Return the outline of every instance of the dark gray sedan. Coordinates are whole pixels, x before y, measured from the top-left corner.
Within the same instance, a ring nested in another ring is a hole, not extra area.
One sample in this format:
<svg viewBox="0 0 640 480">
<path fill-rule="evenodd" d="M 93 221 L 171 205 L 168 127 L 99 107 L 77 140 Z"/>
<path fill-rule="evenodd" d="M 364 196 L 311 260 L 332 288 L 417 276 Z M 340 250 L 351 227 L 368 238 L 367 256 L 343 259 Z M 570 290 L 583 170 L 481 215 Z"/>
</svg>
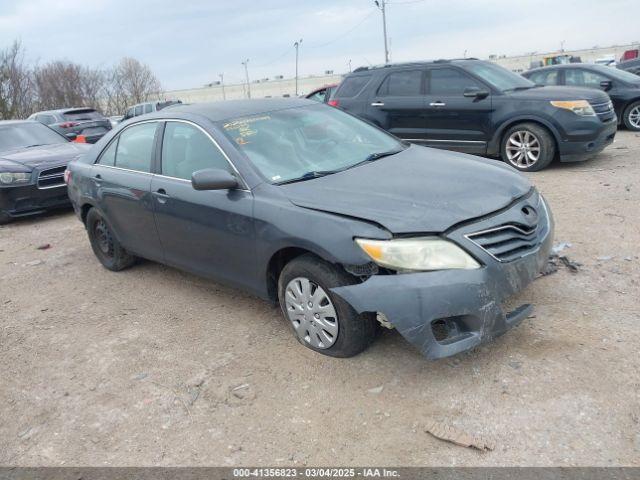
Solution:
<svg viewBox="0 0 640 480">
<path fill-rule="evenodd" d="M 228 283 L 280 304 L 284 316 L 301 344 L 321 353 L 339 357 L 355 356 L 370 344 L 381 326 L 394 328 L 429 358 L 445 357 L 471 348 L 503 333 L 531 314 L 530 304 L 505 312 L 501 303 L 529 284 L 547 261 L 553 235 L 553 220 L 544 199 L 521 174 L 500 162 L 408 144 L 340 110 L 304 99 L 237 101 L 176 107 L 125 123 L 99 141 L 88 156 L 69 165 L 69 195 L 77 213 L 86 226 L 93 251 L 106 269 L 123 270 L 142 257 Z"/>
</svg>

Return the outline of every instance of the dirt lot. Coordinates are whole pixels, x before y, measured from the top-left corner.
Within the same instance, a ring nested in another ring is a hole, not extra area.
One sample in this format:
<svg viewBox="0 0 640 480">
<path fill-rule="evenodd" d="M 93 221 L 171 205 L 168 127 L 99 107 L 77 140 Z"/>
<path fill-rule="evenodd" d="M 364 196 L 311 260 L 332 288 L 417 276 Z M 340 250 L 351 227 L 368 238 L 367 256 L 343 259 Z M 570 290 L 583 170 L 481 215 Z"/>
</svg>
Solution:
<svg viewBox="0 0 640 480">
<path fill-rule="evenodd" d="M 555 166 L 530 177 L 550 202 L 557 222 L 556 241 L 572 243 L 563 253 L 583 265 L 577 274 L 561 268 L 557 273 L 538 279 L 521 297 L 536 304 L 535 316 L 490 345 L 459 356 L 435 362 L 426 361 L 394 331 L 387 331 L 365 354 L 346 360 L 324 357 L 299 346 L 275 308 L 245 294 L 154 263 L 144 262 L 125 272 L 113 273 L 102 268 L 91 252 L 83 227 L 69 211 L 0 227 L 0 464 L 23 465 L 299 465 L 640 465 L 640 257 L 640 135 L 621 130 L 615 144 L 588 163 Z M 436 440 L 423 430 L 430 419 L 442 420 L 467 432 L 491 438 L 496 445 L 495 451 L 483 453 Z M 49 250 L 36 249 L 49 242 Z"/>
</svg>

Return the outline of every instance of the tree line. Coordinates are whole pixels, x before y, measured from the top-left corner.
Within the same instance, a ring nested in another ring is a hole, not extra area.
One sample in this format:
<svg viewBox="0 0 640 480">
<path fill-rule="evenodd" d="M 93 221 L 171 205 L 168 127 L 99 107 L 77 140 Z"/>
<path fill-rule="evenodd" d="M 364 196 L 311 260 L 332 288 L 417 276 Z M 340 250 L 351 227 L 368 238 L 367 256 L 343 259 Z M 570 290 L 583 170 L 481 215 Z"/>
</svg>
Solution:
<svg viewBox="0 0 640 480">
<path fill-rule="evenodd" d="M 106 115 L 123 115 L 128 106 L 161 97 L 161 84 L 150 68 L 136 59 L 128 57 L 123 58 L 115 66 L 105 69 L 93 68 L 65 60 L 55 60 L 42 65 L 29 65 L 25 59 L 25 50 L 18 40 L 8 47 L 0 50 L 0 119 L 24 119 L 36 111 L 83 106 L 96 108 Z"/>
</svg>

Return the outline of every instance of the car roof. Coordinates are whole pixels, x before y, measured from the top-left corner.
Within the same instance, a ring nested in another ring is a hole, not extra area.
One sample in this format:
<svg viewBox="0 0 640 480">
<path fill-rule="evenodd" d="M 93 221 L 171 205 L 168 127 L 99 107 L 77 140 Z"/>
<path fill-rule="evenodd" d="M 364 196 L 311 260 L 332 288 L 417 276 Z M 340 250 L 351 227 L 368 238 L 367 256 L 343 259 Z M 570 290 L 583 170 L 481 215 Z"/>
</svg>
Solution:
<svg viewBox="0 0 640 480">
<path fill-rule="evenodd" d="M 486 63 L 488 62 L 471 57 L 469 58 L 443 59 L 410 62 L 398 63 L 392 63 L 381 65 L 364 66 L 356 68 L 352 73 L 353 74 L 364 72 L 369 72 L 387 69 L 408 67 L 433 65 L 448 64 L 461 64 L 469 62 L 478 63 Z"/>
<path fill-rule="evenodd" d="M 582 68 L 595 68 L 600 71 L 603 65 L 598 65 L 586 63 L 570 63 L 568 64 L 563 64 L 549 65 L 528 70 L 525 74 L 532 73 L 538 71 L 548 70 L 555 69 L 561 69 L 581 67 Z M 611 68 L 610 66 L 606 68 Z"/>
<path fill-rule="evenodd" d="M 318 105 L 318 103 L 312 100 L 295 98 L 284 98 L 282 99 L 254 99 L 219 101 L 215 102 L 176 105 L 169 109 L 164 109 L 156 114 L 160 117 L 168 117 L 175 116 L 176 113 L 189 114 L 196 114 L 207 118 L 215 122 L 233 118 L 248 116 L 271 112 L 286 109 L 307 106 Z"/>
<path fill-rule="evenodd" d="M 67 108 L 64 108 L 48 110 L 34 112 L 32 115 L 39 114 L 54 114 L 69 113 L 75 111 L 82 111 L 91 110 L 96 111 L 96 109 L 92 107 L 71 107 Z"/>
</svg>

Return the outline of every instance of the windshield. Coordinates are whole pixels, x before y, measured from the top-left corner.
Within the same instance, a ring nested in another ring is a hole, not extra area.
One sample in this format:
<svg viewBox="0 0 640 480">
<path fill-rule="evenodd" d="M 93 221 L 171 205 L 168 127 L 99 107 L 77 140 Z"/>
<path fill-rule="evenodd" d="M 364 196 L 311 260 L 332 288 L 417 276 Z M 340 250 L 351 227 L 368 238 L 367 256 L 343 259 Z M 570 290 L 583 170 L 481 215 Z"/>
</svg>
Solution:
<svg viewBox="0 0 640 480">
<path fill-rule="evenodd" d="M 526 89 L 536 87 L 534 83 L 527 79 L 498 65 L 491 63 L 470 62 L 464 64 L 467 70 L 473 73 L 500 91 L 507 91 L 519 89 Z"/>
<path fill-rule="evenodd" d="M 228 120 L 221 123 L 222 130 L 239 148 L 271 183 L 282 183 L 296 179 L 301 180 L 346 169 L 366 161 L 371 161 L 386 155 L 392 154 L 404 149 L 406 145 L 394 137 L 337 109 L 323 105 L 316 105 L 280 110 L 252 116 Z"/>
<path fill-rule="evenodd" d="M 44 125 L 36 122 L 24 122 L 26 123 L 0 124 L 0 151 L 12 150 L 34 146 L 64 143 L 68 143 L 67 139 Z"/>
<path fill-rule="evenodd" d="M 592 68 L 593 68 L 605 75 L 621 81 L 637 84 L 640 83 L 640 77 L 632 73 L 622 70 L 618 69 L 615 67 L 597 65 L 593 65 Z"/>
</svg>

